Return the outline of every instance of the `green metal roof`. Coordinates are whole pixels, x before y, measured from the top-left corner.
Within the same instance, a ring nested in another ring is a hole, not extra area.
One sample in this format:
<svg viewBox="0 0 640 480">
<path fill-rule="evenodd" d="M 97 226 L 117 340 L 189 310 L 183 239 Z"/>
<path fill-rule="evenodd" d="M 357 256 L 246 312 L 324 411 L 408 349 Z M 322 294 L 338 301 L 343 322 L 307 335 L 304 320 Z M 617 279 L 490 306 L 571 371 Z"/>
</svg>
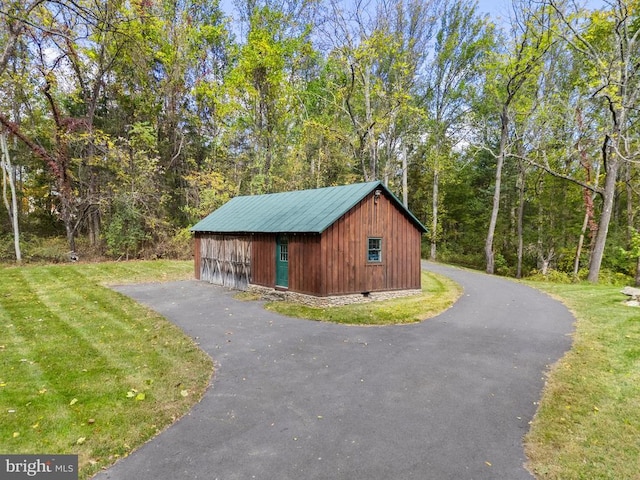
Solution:
<svg viewBox="0 0 640 480">
<path fill-rule="evenodd" d="M 349 185 L 261 195 L 235 197 L 192 227 L 190 231 L 199 232 L 244 233 L 321 233 L 345 214 L 353 207 L 375 189 L 381 189 L 388 195 L 400 210 L 404 212 L 420 231 L 426 232 L 426 228 L 417 219 L 380 181 Z"/>
</svg>

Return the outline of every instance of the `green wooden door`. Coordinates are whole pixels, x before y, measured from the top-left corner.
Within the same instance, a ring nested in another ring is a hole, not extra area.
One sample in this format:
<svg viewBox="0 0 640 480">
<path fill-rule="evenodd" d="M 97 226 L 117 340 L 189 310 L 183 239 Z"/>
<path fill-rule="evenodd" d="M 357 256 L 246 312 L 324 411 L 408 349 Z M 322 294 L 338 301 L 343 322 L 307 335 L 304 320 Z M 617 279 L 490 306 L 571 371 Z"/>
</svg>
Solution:
<svg viewBox="0 0 640 480">
<path fill-rule="evenodd" d="M 289 259 L 288 244 L 288 237 L 279 235 L 276 241 L 276 286 L 281 287 L 288 287 L 288 263 Z"/>
</svg>

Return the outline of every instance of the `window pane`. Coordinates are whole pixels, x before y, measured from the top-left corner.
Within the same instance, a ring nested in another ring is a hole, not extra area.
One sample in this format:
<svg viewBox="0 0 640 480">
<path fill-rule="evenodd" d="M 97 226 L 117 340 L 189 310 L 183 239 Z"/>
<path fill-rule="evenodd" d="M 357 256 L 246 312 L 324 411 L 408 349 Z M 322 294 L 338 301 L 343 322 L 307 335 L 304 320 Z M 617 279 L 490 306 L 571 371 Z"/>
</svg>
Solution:
<svg viewBox="0 0 640 480">
<path fill-rule="evenodd" d="M 368 249 L 367 260 L 370 262 L 382 262 L 381 253 L 381 243 L 382 239 L 378 238 L 368 238 Z"/>
</svg>

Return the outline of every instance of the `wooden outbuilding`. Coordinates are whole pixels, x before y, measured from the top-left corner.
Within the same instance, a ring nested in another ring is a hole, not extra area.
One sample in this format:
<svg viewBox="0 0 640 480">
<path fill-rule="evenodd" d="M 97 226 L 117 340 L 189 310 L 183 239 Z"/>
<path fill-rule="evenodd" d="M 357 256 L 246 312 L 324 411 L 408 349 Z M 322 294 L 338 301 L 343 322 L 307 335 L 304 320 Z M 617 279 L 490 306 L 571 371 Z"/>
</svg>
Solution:
<svg viewBox="0 0 640 480">
<path fill-rule="evenodd" d="M 212 283 L 243 290 L 253 285 L 318 297 L 340 296 L 358 294 L 366 297 L 374 292 L 413 291 L 421 288 L 421 236 L 427 229 L 380 181 L 349 185 L 262 195 L 236 197 L 193 226 L 195 242 L 195 277 Z"/>
</svg>

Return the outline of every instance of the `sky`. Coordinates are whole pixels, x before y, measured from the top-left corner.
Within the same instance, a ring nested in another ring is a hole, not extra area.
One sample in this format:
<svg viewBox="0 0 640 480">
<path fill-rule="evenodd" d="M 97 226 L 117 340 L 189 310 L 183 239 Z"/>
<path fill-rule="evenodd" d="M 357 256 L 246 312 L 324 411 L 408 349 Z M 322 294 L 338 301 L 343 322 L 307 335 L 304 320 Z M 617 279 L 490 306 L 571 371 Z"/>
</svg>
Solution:
<svg viewBox="0 0 640 480">
<path fill-rule="evenodd" d="M 488 13 L 493 20 L 497 23 L 502 19 L 507 19 L 511 8 L 511 0 L 478 0 L 478 10 L 484 13 Z M 584 3 L 588 8 L 595 9 L 604 6 L 604 0 L 582 0 L 577 3 Z"/>
<path fill-rule="evenodd" d="M 478 0 L 478 9 L 480 12 L 489 14 L 492 19 L 495 23 L 500 23 L 500 21 L 508 19 L 511 6 L 511 0 Z M 604 0 L 578 0 L 578 3 L 583 3 L 590 8 L 594 9 L 604 6 Z M 234 0 L 220 0 L 220 4 L 223 10 L 228 14 L 233 12 L 233 4 Z"/>
<path fill-rule="evenodd" d="M 497 20 L 497 17 L 506 16 L 506 12 L 509 10 L 511 2 L 510 0 L 478 0 L 478 10 L 483 13 L 487 13 L 495 20 Z"/>
</svg>

